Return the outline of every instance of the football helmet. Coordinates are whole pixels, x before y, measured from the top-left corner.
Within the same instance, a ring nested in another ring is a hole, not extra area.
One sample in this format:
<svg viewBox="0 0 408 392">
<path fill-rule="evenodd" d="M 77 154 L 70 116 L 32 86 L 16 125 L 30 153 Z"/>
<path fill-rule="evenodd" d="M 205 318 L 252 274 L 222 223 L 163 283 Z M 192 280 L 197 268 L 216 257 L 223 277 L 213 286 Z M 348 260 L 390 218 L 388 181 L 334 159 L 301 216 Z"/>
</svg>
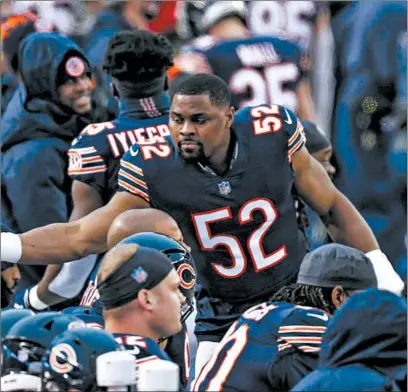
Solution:
<svg viewBox="0 0 408 392">
<path fill-rule="evenodd" d="M 68 330 L 59 335 L 54 338 L 44 356 L 42 362 L 42 391 L 53 392 L 57 391 L 78 390 L 82 392 L 94 391 L 96 388 L 96 361 L 99 356 L 106 353 L 114 351 L 122 351 L 123 349 L 115 340 L 113 336 L 103 330 L 88 328 L 77 328 L 79 329 Z"/>
<path fill-rule="evenodd" d="M 4 375 L 5 371 L 3 364 L 4 364 L 4 352 L 8 348 L 3 345 L 3 340 L 10 330 L 16 323 L 22 319 L 27 317 L 34 316 L 35 313 L 30 310 L 26 309 L 7 309 L 1 312 L 1 339 L 2 343 L 1 350 L 1 374 Z M 13 368 L 15 365 L 8 363 L 8 366 L 12 365 Z M 10 359 L 11 362 L 14 362 L 14 359 Z"/>
<path fill-rule="evenodd" d="M 142 232 L 130 236 L 119 242 L 122 244 L 136 244 L 145 247 L 157 250 L 169 257 L 180 278 L 180 290 L 186 299 L 186 302 L 183 306 L 181 312 L 181 323 L 185 322 L 194 309 L 194 288 L 197 275 L 193 259 L 189 251 L 177 241 L 172 238 L 165 235 L 152 232 Z"/>
<path fill-rule="evenodd" d="M 76 306 L 74 307 L 70 307 L 63 310 L 62 314 L 68 315 L 72 315 L 80 319 L 85 322 L 87 327 L 100 329 L 104 329 L 104 320 L 103 316 L 99 313 L 97 309 L 93 307 Z"/>
<path fill-rule="evenodd" d="M 32 311 L 27 309 L 7 309 L 1 312 L 1 339 L 5 338 L 9 331 L 17 322 L 26 317 L 33 316 L 36 314 Z"/>
<path fill-rule="evenodd" d="M 62 315 L 57 312 L 43 312 L 30 317 L 25 317 L 12 326 L 3 341 L 3 359 L 2 367 L 5 375 L 10 372 L 24 372 L 35 375 L 39 374 L 40 370 L 42 356 L 54 337 L 68 329 L 86 327 L 86 324 L 81 320 L 71 315 Z"/>
</svg>

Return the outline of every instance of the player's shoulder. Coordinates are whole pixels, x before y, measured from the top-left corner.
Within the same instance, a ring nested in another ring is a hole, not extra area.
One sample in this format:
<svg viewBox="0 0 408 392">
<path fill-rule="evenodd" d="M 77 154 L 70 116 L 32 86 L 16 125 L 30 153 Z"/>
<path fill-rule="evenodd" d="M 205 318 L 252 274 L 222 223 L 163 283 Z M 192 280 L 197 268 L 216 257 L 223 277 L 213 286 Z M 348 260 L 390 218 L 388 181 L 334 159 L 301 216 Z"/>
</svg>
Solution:
<svg viewBox="0 0 408 392">
<path fill-rule="evenodd" d="M 317 308 L 297 305 L 293 305 L 291 310 L 282 322 L 282 326 L 297 323 L 300 325 L 322 327 L 326 328 L 331 318 L 331 316 L 323 310 Z"/>
<path fill-rule="evenodd" d="M 144 168 L 147 162 L 151 161 L 162 160 L 169 157 L 174 151 L 172 141 L 170 136 L 164 136 L 163 138 L 164 142 L 146 143 L 147 144 L 136 143 L 132 145 L 129 149 L 122 157 L 121 162 L 129 163 L 138 167 Z"/>
<path fill-rule="evenodd" d="M 218 41 L 213 37 L 209 35 L 203 35 L 197 38 L 196 38 L 182 48 L 181 52 L 197 51 L 201 51 L 204 52 L 212 48 L 216 45 Z"/>
<path fill-rule="evenodd" d="M 251 39 L 255 42 L 261 43 L 268 44 L 272 45 L 276 55 L 285 57 L 301 57 L 302 53 L 302 48 L 298 43 L 284 39 L 279 37 L 267 35 L 261 35 L 257 36 L 252 36 Z"/>
<path fill-rule="evenodd" d="M 326 330 L 331 318 L 327 312 L 316 308 L 293 305 L 289 312 L 287 312 L 280 322 L 278 329 L 278 338 L 279 342 L 278 346 L 278 350 L 281 351 L 291 348 L 304 352 L 313 353 L 319 353 L 323 335 Z"/>
<path fill-rule="evenodd" d="M 109 133 L 116 129 L 116 124 L 113 122 L 103 122 L 99 123 L 94 123 L 90 124 L 84 128 L 78 136 L 73 141 L 70 148 L 77 149 L 88 148 L 92 147 L 104 150 L 104 147 L 107 147 L 106 133 Z"/>
<path fill-rule="evenodd" d="M 234 121 L 233 124 L 238 124 L 252 122 L 256 120 L 263 119 L 270 117 L 279 119 L 284 122 L 284 124 L 290 125 L 298 123 L 298 119 L 294 112 L 286 107 L 281 105 L 275 104 L 270 105 L 266 104 L 262 104 L 255 106 L 247 106 L 240 109 L 235 113 Z"/>
</svg>

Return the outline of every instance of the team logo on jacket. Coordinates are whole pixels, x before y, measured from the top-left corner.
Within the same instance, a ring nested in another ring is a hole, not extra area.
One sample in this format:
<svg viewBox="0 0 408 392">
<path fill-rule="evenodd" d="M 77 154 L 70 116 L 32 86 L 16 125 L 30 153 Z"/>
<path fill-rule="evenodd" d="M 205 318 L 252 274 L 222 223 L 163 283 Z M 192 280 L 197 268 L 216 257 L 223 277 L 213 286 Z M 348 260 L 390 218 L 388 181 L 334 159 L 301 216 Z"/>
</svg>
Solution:
<svg viewBox="0 0 408 392">
<path fill-rule="evenodd" d="M 177 272 L 180 278 L 180 285 L 185 289 L 191 289 L 194 285 L 196 281 L 196 271 L 190 264 L 184 263 L 178 267 Z"/>
<path fill-rule="evenodd" d="M 219 192 L 223 195 L 228 195 L 231 191 L 231 187 L 229 182 L 228 181 L 224 181 L 218 184 Z"/>
<path fill-rule="evenodd" d="M 70 57 L 67 61 L 65 67 L 67 74 L 72 77 L 78 77 L 82 75 L 85 71 L 86 68 L 84 60 L 79 57 L 75 56 L 74 57 Z"/>
</svg>

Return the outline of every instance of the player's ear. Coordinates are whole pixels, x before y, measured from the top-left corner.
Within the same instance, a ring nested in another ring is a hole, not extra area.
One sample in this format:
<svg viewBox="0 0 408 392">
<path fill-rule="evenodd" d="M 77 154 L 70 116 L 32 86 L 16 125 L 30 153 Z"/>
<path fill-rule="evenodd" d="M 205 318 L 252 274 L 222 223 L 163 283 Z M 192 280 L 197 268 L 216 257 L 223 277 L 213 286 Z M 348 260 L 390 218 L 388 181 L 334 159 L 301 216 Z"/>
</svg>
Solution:
<svg viewBox="0 0 408 392">
<path fill-rule="evenodd" d="M 235 114 L 235 110 L 234 107 L 231 106 L 226 110 L 225 114 L 227 118 L 226 127 L 229 128 L 231 127 L 234 119 Z"/>
<path fill-rule="evenodd" d="M 332 290 L 331 297 L 332 302 L 336 309 L 339 308 L 342 304 L 347 298 L 348 297 L 344 290 L 342 286 L 337 286 Z"/>
<path fill-rule="evenodd" d="M 152 310 L 154 307 L 155 301 L 153 293 L 152 292 L 146 289 L 141 289 L 138 294 L 137 300 L 138 298 L 139 306 L 143 309 L 148 310 Z"/>
</svg>

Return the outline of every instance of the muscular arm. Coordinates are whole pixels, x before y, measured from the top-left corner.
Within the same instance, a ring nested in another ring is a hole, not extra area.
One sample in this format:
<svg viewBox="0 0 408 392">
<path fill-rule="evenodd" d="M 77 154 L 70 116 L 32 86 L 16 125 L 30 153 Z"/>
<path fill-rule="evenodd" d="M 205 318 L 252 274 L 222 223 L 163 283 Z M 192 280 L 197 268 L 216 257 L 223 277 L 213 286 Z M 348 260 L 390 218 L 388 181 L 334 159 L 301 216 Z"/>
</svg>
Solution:
<svg viewBox="0 0 408 392">
<path fill-rule="evenodd" d="M 96 210 L 81 219 L 67 223 L 55 224 L 32 230 L 20 235 L 22 246 L 22 256 L 20 262 L 22 264 L 37 264 L 42 265 L 59 263 L 78 259 L 91 254 L 101 253 L 107 250 L 107 235 L 110 225 L 117 215 L 125 211 L 131 209 L 146 208 L 150 206 L 146 201 L 139 197 L 126 192 L 117 192 L 107 205 Z"/>
<path fill-rule="evenodd" d="M 323 168 L 308 152 L 306 148 L 303 148 L 292 156 L 292 166 L 295 172 L 295 185 L 298 191 L 307 202 L 311 206 L 318 212 L 324 222 L 330 234 L 335 241 L 361 250 L 366 253 L 380 248 L 371 230 L 360 214 L 352 204 L 333 184 Z"/>
</svg>

